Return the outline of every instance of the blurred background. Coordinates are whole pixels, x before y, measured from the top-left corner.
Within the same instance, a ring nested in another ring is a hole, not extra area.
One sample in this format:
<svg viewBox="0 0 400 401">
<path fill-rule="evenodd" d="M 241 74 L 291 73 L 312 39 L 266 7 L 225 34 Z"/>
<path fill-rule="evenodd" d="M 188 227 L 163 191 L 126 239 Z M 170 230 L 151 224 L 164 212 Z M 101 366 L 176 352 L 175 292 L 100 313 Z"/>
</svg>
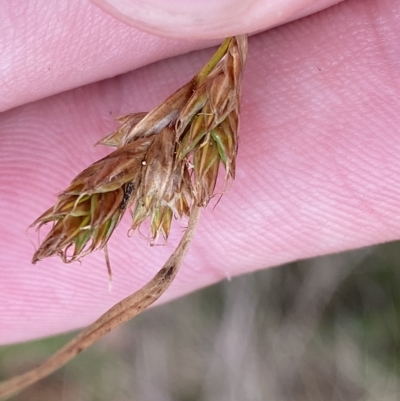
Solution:
<svg viewBox="0 0 400 401">
<path fill-rule="evenodd" d="M 61 370 L 11 400 L 17 401 L 110 401 L 203 401 L 207 400 L 230 401 L 306 401 L 400 400 L 400 242 L 298 262 L 232 279 L 146 312 L 106 337 Z M 0 348 L 0 379 L 27 369 L 27 362 L 33 365 L 41 361 L 66 342 L 73 335 L 65 335 L 36 342 Z"/>
</svg>

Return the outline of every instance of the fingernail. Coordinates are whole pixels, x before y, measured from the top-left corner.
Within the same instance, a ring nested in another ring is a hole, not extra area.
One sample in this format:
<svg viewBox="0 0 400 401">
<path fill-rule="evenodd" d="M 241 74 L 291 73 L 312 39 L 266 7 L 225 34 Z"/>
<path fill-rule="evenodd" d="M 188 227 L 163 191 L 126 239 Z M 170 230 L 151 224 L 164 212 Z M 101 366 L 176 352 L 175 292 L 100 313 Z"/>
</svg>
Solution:
<svg viewBox="0 0 400 401">
<path fill-rule="evenodd" d="M 139 29 L 161 36 L 192 39 L 208 39 L 219 38 L 264 30 L 269 27 L 283 23 L 294 13 L 304 8 L 316 0 L 145 0 L 90 0 L 95 4 L 113 16 Z"/>
</svg>

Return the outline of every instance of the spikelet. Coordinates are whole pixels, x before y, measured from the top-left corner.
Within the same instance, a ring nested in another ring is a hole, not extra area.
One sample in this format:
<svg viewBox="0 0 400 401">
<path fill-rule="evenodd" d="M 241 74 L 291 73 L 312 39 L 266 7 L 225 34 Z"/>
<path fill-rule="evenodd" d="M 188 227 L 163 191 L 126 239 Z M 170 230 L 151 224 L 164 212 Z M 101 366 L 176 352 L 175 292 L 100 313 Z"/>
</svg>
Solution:
<svg viewBox="0 0 400 401">
<path fill-rule="evenodd" d="M 32 263 L 57 254 L 65 262 L 75 261 L 93 251 L 104 247 L 126 211 L 130 210 L 132 218 L 132 229 L 136 229 L 148 218 L 150 222 L 150 238 L 153 243 L 160 235 L 167 240 L 173 218 L 189 217 L 194 205 L 205 207 L 213 196 L 221 163 L 224 167 L 226 180 L 235 178 L 240 106 L 240 87 L 247 51 L 247 37 L 243 35 L 226 39 L 205 67 L 190 81 L 170 96 L 160 105 L 148 113 L 142 112 L 119 117 L 120 128 L 97 143 L 118 148 L 109 155 L 88 167 L 73 180 L 68 188 L 59 195 L 55 205 L 40 216 L 32 225 L 39 229 L 47 223 L 53 223 L 53 227 L 33 256 Z"/>
</svg>

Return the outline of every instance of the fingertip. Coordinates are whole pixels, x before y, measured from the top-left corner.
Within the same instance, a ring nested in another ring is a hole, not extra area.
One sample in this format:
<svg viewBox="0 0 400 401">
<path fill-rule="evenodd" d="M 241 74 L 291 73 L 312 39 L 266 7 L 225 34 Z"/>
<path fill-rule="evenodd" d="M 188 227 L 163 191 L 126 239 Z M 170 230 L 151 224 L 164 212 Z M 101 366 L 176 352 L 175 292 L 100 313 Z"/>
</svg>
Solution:
<svg viewBox="0 0 400 401">
<path fill-rule="evenodd" d="M 139 29 L 156 35 L 184 39 L 215 39 L 234 35 L 255 33 L 317 11 L 339 2 L 340 0 L 220 0 L 149 0 L 145 2 L 138 0 L 90 0 L 96 5 L 116 18 Z"/>
</svg>

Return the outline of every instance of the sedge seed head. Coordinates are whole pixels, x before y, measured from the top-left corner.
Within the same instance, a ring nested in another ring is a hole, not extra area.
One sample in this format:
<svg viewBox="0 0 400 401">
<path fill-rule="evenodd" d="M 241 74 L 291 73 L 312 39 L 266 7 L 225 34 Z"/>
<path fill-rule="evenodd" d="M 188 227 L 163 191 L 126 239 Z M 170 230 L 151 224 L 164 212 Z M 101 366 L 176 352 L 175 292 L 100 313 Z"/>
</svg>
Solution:
<svg viewBox="0 0 400 401">
<path fill-rule="evenodd" d="M 39 229 L 50 222 L 53 226 L 33 256 L 32 263 L 57 254 L 65 262 L 74 261 L 97 249 L 104 247 L 126 211 L 130 210 L 132 220 L 131 229 L 137 229 L 147 218 L 150 222 L 150 237 L 154 242 L 160 235 L 166 239 L 169 235 L 172 219 L 190 215 L 193 206 L 207 206 L 214 193 L 220 165 L 225 168 L 225 180 L 234 179 L 238 144 L 238 134 L 240 111 L 240 87 L 247 51 L 247 37 L 243 35 L 226 39 L 206 66 L 189 82 L 170 96 L 160 105 L 148 113 L 136 113 L 117 118 L 121 125 L 117 130 L 97 143 L 118 148 L 110 154 L 82 171 L 58 197 L 55 205 L 40 216 L 32 225 Z"/>
</svg>

